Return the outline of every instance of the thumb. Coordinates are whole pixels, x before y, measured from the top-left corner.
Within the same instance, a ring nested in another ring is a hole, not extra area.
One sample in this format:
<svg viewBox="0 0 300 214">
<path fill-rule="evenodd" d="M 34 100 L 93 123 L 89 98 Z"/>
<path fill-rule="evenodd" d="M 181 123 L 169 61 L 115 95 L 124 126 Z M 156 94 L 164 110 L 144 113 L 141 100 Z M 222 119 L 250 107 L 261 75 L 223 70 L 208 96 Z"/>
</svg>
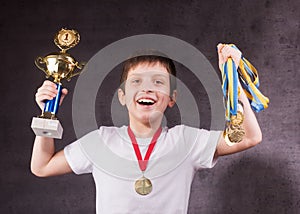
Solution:
<svg viewBox="0 0 300 214">
<path fill-rule="evenodd" d="M 222 70 L 222 67 L 225 62 L 226 62 L 226 60 L 223 54 L 222 55 L 222 50 L 225 46 L 225 44 L 219 43 L 217 46 L 218 57 L 219 61 L 219 69 Z"/>
<path fill-rule="evenodd" d="M 217 50 L 219 54 L 220 53 L 222 49 L 225 45 L 221 43 L 220 42 L 217 46 Z"/>
<path fill-rule="evenodd" d="M 60 105 L 61 105 L 65 97 L 68 93 L 68 91 L 65 87 L 64 89 L 63 87 L 60 101 Z"/>
</svg>

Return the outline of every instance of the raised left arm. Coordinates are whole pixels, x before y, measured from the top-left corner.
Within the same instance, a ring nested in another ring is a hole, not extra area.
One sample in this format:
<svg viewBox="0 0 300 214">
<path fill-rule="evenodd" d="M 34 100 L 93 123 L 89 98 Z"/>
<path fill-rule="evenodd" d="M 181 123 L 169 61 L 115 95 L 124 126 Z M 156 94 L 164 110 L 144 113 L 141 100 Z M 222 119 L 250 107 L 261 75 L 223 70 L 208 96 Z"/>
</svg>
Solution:
<svg viewBox="0 0 300 214">
<path fill-rule="evenodd" d="M 258 123 L 255 115 L 251 108 L 250 104 L 243 90 L 242 89 L 239 98 L 239 100 L 243 103 L 244 107 L 244 120 L 243 124 L 245 132 L 245 135 L 242 141 L 231 146 L 228 146 L 225 142 L 224 138 L 220 137 L 219 141 L 217 146 L 216 153 L 217 156 L 221 156 L 236 153 L 245 150 L 254 146 L 260 143 L 262 139 L 262 133 L 260 127 Z"/>
<path fill-rule="evenodd" d="M 260 127 L 258 123 L 255 115 L 251 108 L 250 104 L 246 95 L 241 87 L 239 99 L 243 104 L 244 108 L 244 119 L 243 126 L 245 131 L 245 135 L 242 141 L 231 146 L 228 146 L 225 142 L 224 138 L 220 137 L 217 147 L 215 155 L 217 156 L 221 156 L 236 153 L 245 150 L 254 146 L 260 143 L 262 139 L 262 133 Z M 225 45 L 218 45 L 219 65 L 221 65 L 229 58 L 227 57 L 231 57 L 237 65 L 241 58 L 241 52 L 229 46 Z"/>
</svg>

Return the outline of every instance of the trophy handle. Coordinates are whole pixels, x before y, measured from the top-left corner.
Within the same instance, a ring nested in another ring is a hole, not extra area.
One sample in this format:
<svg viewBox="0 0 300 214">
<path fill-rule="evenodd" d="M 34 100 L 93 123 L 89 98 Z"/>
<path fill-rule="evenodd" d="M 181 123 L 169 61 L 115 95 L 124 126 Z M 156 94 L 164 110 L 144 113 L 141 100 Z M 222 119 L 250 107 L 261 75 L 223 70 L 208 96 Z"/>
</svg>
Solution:
<svg viewBox="0 0 300 214">
<path fill-rule="evenodd" d="M 35 65 L 46 74 L 46 78 L 49 78 L 50 76 L 50 75 L 47 71 L 45 67 L 43 67 L 43 65 L 45 66 L 45 62 L 43 57 L 37 57 L 34 62 L 35 62 Z"/>
<path fill-rule="evenodd" d="M 71 73 L 68 77 L 67 79 L 69 82 L 71 78 L 78 75 L 82 73 L 82 70 L 84 67 L 86 63 L 84 62 L 79 62 L 81 63 L 77 62 L 74 64 L 80 71 L 81 69 L 81 71 L 75 73 Z"/>
</svg>

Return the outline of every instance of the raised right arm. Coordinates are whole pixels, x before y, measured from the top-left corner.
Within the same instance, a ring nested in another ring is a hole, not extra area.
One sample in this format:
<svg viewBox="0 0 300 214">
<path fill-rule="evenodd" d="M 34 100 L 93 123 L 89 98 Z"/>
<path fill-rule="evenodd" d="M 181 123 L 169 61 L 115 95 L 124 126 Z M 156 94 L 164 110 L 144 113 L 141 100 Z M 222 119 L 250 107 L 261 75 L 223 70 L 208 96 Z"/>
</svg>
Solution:
<svg viewBox="0 0 300 214">
<path fill-rule="evenodd" d="M 51 138 L 37 136 L 35 139 L 32 153 L 31 164 L 31 170 L 33 174 L 39 177 L 45 177 L 59 175 L 68 173 L 72 172 L 72 171 L 69 165 L 66 160 L 63 149 L 60 151 L 55 153 L 55 149 L 54 140 Z"/>
<path fill-rule="evenodd" d="M 55 146 L 54 139 L 45 137 L 36 136 L 34 143 L 32 154 L 31 163 L 31 170 L 33 174 L 40 177 L 44 177 L 64 174 L 72 172 L 70 167 L 66 160 L 63 149 L 59 152 L 55 152 Z M 38 90 L 36 94 L 36 101 L 39 107 L 42 109 L 44 108 L 44 101 L 53 99 L 57 95 L 56 85 L 50 81 L 46 80 L 43 84 Z M 63 88 L 62 93 L 61 102 L 67 93 L 67 90 Z"/>
</svg>

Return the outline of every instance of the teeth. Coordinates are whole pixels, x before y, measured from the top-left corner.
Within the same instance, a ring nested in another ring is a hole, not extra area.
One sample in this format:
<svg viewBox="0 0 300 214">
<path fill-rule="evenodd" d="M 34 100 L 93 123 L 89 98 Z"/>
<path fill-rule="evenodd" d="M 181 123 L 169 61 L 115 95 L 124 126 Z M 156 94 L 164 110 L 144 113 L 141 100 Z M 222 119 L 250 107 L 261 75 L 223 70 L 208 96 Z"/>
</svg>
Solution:
<svg viewBox="0 0 300 214">
<path fill-rule="evenodd" d="M 138 102 L 139 103 L 150 104 L 154 104 L 154 101 L 150 99 L 141 98 L 143 99 L 139 99 Z"/>
</svg>

